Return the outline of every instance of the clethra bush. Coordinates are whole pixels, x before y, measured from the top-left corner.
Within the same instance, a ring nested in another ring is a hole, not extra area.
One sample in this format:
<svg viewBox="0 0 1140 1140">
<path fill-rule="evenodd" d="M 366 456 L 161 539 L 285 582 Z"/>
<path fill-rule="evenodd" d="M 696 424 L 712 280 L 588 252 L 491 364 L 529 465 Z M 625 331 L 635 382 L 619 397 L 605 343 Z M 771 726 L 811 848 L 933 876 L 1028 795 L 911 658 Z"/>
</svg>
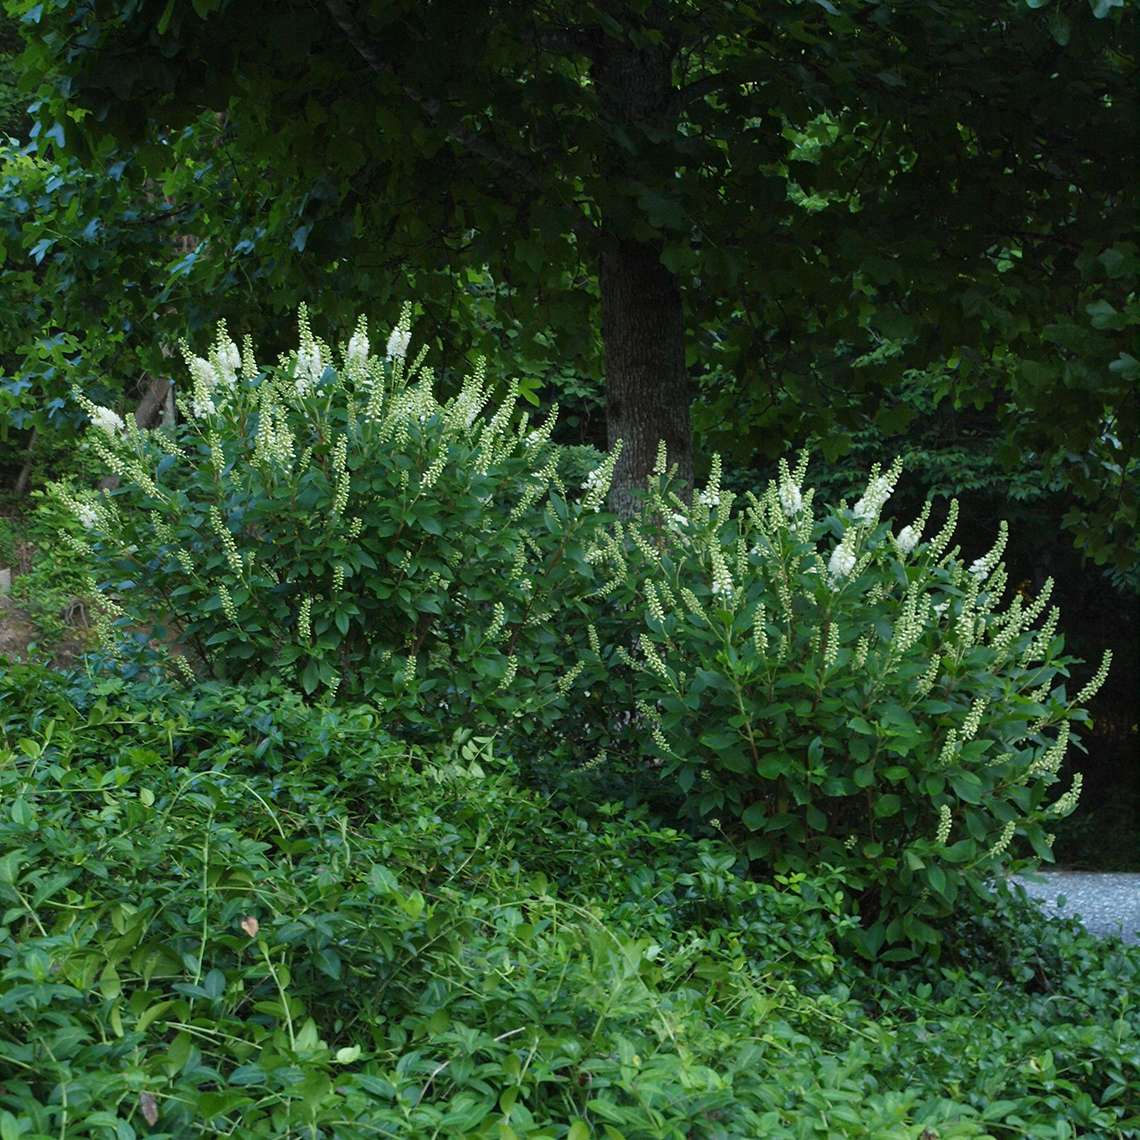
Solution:
<svg viewBox="0 0 1140 1140">
<path fill-rule="evenodd" d="M 557 408 L 537 427 L 517 411 L 517 385 L 492 409 L 492 388 L 480 366 L 447 401 L 437 400 L 423 353 L 410 363 L 407 317 L 389 335 L 384 355 L 372 355 L 364 322 L 337 355 L 314 336 L 302 311 L 299 348 L 270 367 L 261 366 L 221 328 L 207 359 L 186 353 L 190 383 L 179 403 L 183 421 L 175 431 L 140 431 L 76 394 L 91 416 L 93 444 L 120 483 L 112 495 L 67 500 L 86 528 L 86 544 L 103 599 L 101 621 L 112 645 L 132 628 L 188 680 L 205 675 L 232 681 L 283 679 L 314 699 L 367 698 L 382 705 L 401 734 L 518 722 L 532 730 L 553 723 L 575 678 L 563 672 L 568 653 L 558 632 L 591 588 L 592 569 L 584 560 L 589 532 L 598 528 L 616 456 L 589 472 L 581 496 L 569 498 L 558 462 L 574 459 L 549 443 Z"/>
<path fill-rule="evenodd" d="M 900 469 L 873 470 L 860 501 L 820 511 L 804 482 L 807 460 L 741 501 L 720 487 L 720 461 L 690 504 L 676 494 L 662 452 L 640 516 L 624 523 L 603 512 L 616 454 L 567 484 L 575 458 L 550 442 L 554 414 L 535 428 L 517 408 L 517 385 L 490 411 L 491 388 L 481 367 L 450 400 L 437 399 L 422 353 L 409 365 L 410 329 L 406 315 L 374 356 L 363 322 L 338 354 L 314 337 L 302 312 L 298 350 L 263 368 L 221 329 L 207 359 L 190 355 L 180 428 L 143 433 L 87 401 L 96 449 L 120 481 L 114 493 L 78 499 L 59 492 L 87 529 L 83 547 L 99 580 L 104 631 L 116 647 L 128 631 L 184 676 L 285 680 L 312 700 L 365 699 L 381 707 L 387 731 L 407 737 L 449 737 L 458 728 L 490 731 L 549 780 L 585 766 L 612 797 L 620 778 L 694 829 L 721 832 L 759 873 L 839 868 L 862 914 L 859 948 L 900 958 L 937 945 L 939 922 L 986 896 L 988 882 L 1018 850 L 1051 859 L 1049 823 L 1076 806 L 1081 777 L 1059 796 L 1054 787 L 1083 704 L 1103 681 L 1109 662 L 1073 697 L 1065 687 L 1068 666 L 1048 592 L 1005 600 L 1004 526 L 991 550 L 968 562 L 951 545 L 957 508 L 934 536 L 926 537 L 930 511 L 899 529 L 881 518 Z"/>
<path fill-rule="evenodd" d="M 839 865 L 862 904 L 861 948 L 873 955 L 887 942 L 895 959 L 937 944 L 936 922 L 981 895 L 1014 847 L 1024 842 L 1042 859 L 1051 860 L 1049 822 L 1074 810 L 1081 776 L 1059 797 L 1052 789 L 1084 704 L 1104 680 L 1109 657 L 1081 691 L 1070 696 L 1055 607 L 1047 610 L 1051 581 L 1035 599 L 1017 594 L 1005 603 L 1004 525 L 990 550 L 968 564 L 951 545 L 957 505 L 937 534 L 925 539 L 930 511 L 898 530 L 880 517 L 901 470 L 875 468 L 859 501 L 820 511 L 805 486 L 806 455 L 793 472 L 786 463 L 762 495 L 747 494 L 739 504 L 720 485 L 716 460 L 708 485 L 686 506 L 659 475 L 631 546 L 638 556 L 627 564 L 630 592 L 640 602 L 640 626 L 611 651 L 616 670 L 630 673 L 648 757 L 681 797 L 688 817 L 719 829 L 757 864 L 786 872 Z"/>
</svg>

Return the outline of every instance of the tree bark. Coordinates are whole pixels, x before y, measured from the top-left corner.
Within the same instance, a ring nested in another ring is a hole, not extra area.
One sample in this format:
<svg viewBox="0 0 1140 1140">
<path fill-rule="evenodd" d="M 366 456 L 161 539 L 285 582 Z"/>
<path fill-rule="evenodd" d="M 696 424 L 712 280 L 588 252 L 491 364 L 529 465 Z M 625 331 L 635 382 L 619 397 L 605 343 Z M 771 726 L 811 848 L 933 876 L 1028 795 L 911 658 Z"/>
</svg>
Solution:
<svg viewBox="0 0 1140 1140">
<path fill-rule="evenodd" d="M 670 136 L 676 127 L 677 107 L 671 72 L 675 47 L 659 36 L 654 40 L 631 26 L 616 35 L 608 30 L 599 37 L 590 63 L 602 120 L 610 124 L 616 141 L 601 158 L 607 192 L 599 196 L 602 218 L 599 274 L 601 298 L 608 441 L 611 447 L 620 438 L 624 444 L 610 497 L 611 508 L 628 517 L 654 465 L 659 440 L 666 441 L 670 463 L 676 463 L 687 490 L 693 476 L 688 384 L 684 356 L 684 316 L 680 287 L 675 275 L 661 262 L 662 241 L 652 238 L 636 188 L 649 181 L 668 193 L 673 174 L 658 151 L 653 138 Z M 651 2 L 643 17 L 658 28 L 668 26 L 667 14 L 659 3 Z"/>
<path fill-rule="evenodd" d="M 659 441 L 665 440 L 670 463 L 676 463 L 687 493 L 693 474 L 688 384 L 684 356 L 684 322 L 681 296 L 675 276 L 661 263 L 658 250 L 654 246 L 615 238 L 602 253 L 600 279 L 608 444 L 612 447 L 619 438 L 623 446 L 610 496 L 610 507 L 626 518 L 630 515 L 654 465 Z"/>
<path fill-rule="evenodd" d="M 137 426 L 141 429 L 149 427 L 163 416 L 168 393 L 172 390 L 170 379 L 152 378 L 149 382 L 146 390 L 134 414 Z"/>
<path fill-rule="evenodd" d="M 26 451 L 26 458 L 17 477 L 14 489 L 15 497 L 19 499 L 25 496 L 29 488 L 34 460 L 34 449 L 37 441 L 38 431 L 34 427 L 31 433 Z"/>
</svg>

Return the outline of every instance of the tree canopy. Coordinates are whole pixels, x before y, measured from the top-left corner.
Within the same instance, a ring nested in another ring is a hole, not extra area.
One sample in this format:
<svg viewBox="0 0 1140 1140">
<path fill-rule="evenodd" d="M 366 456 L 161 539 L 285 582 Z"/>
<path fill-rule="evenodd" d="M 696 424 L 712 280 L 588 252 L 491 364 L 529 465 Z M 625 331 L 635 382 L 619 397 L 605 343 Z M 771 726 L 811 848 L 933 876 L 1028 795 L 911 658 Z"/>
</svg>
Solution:
<svg viewBox="0 0 1140 1140">
<path fill-rule="evenodd" d="M 289 307 L 317 291 L 347 311 L 413 288 L 431 326 L 490 289 L 527 355 L 597 372 L 602 327 L 610 436 L 628 441 L 621 480 L 639 479 L 662 436 L 686 468 L 690 393 L 704 440 L 744 458 L 773 455 L 790 439 L 822 435 L 834 455 L 871 415 L 889 433 L 918 412 L 899 396 L 900 380 L 915 368 L 932 369 L 938 398 L 988 406 L 1002 423 L 1006 453 L 1064 467 L 1082 497 L 1075 509 L 1094 555 L 1118 554 L 1134 535 L 1138 363 L 1128 348 L 1138 322 L 1132 164 L 1135 10 L 1119 1 L 816 2 L 444 4 L 175 0 L 84 5 L 7 0 L 29 39 L 24 70 L 39 77 L 36 141 L 40 155 L 83 155 L 186 210 L 182 223 L 198 240 L 177 267 L 240 311 Z M 194 206 L 208 183 L 212 206 Z"/>
</svg>

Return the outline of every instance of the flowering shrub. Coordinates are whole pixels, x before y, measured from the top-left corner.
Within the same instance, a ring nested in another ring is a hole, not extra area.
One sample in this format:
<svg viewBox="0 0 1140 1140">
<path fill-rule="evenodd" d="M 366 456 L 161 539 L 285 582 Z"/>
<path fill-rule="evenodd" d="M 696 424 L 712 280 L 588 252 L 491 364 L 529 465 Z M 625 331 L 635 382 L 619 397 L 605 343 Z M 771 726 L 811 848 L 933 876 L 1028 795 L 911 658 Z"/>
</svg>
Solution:
<svg viewBox="0 0 1140 1140">
<path fill-rule="evenodd" d="M 549 443 L 555 415 L 533 428 L 516 406 L 517 387 L 490 412 L 490 386 L 481 367 L 451 400 L 438 401 L 422 354 L 409 364 L 411 334 L 406 315 L 375 357 L 363 322 L 338 354 L 315 338 L 302 312 L 299 349 L 264 369 L 222 329 L 206 358 L 186 354 L 191 385 L 179 402 L 186 422 L 175 433 L 145 432 L 77 396 L 91 417 L 94 446 L 121 482 L 114 494 L 79 498 L 59 492 L 83 526 L 102 601 L 95 617 L 113 646 L 131 629 L 185 677 L 282 678 L 318 701 L 349 695 L 378 703 L 394 734 L 440 737 L 473 726 L 496 732 L 543 778 L 582 764 L 606 781 L 610 799 L 628 776 L 666 789 L 666 806 L 699 828 L 720 830 L 756 866 L 793 874 L 825 865 L 841 868 L 863 914 L 862 950 L 902 956 L 938 942 L 936 922 L 964 907 L 1021 844 L 1050 859 L 1049 821 L 1073 810 L 1081 778 L 1059 797 L 1052 790 L 1082 705 L 1103 681 L 1109 662 L 1072 698 L 1049 591 L 1003 603 L 1005 527 L 991 550 L 967 564 L 951 546 L 957 507 L 937 534 L 925 539 L 930 510 L 896 531 L 881 518 L 900 471 L 875 468 L 859 501 L 819 513 L 805 484 L 806 460 L 739 504 L 720 484 L 719 460 L 690 505 L 673 493 L 662 451 L 641 516 L 623 524 L 602 512 L 617 454 L 590 465 Z"/>
<path fill-rule="evenodd" d="M 587 623 L 570 620 L 593 587 L 586 537 L 599 527 L 616 456 L 601 460 L 580 491 L 568 492 L 559 468 L 560 450 L 549 443 L 557 409 L 537 427 L 517 410 L 517 388 L 491 410 L 492 386 L 480 367 L 455 397 L 442 402 L 433 394 L 431 369 L 408 358 L 411 336 L 407 313 L 388 337 L 384 356 L 372 355 L 364 322 L 337 354 L 315 337 L 302 311 L 299 348 L 268 368 L 256 363 L 250 343 L 239 349 L 222 326 L 207 358 L 186 353 L 190 384 L 178 401 L 185 422 L 174 432 L 140 430 L 77 395 L 91 417 L 94 445 L 121 483 L 113 494 L 66 499 L 87 530 L 86 543 L 104 600 L 100 620 L 113 642 L 126 629 L 137 629 L 182 675 L 233 679 L 281 677 L 316 699 L 331 700 L 339 693 L 371 698 L 411 728 L 553 723 L 582 667 L 568 675 L 564 627 L 578 629 L 584 647 Z"/>
<path fill-rule="evenodd" d="M 886 944 L 936 945 L 935 922 L 980 893 L 1016 843 L 1026 842 L 1042 859 L 1051 859 L 1049 821 L 1074 809 L 1081 776 L 1058 798 L 1052 789 L 1083 705 L 1104 680 L 1109 659 L 1075 696 L 1069 696 L 1056 608 L 1047 610 L 1051 583 L 1034 599 L 1017 594 L 1003 605 L 1005 526 L 992 549 L 967 565 L 951 543 L 958 507 L 935 536 L 924 538 L 930 511 L 896 531 L 880 517 L 900 471 L 874 469 L 860 500 L 820 513 L 804 484 L 806 456 L 758 496 L 749 493 L 739 505 L 720 486 L 719 462 L 688 508 L 658 475 L 627 564 L 643 623 L 607 652 L 632 679 L 647 754 L 682 795 L 688 816 L 720 830 L 758 864 L 786 872 L 829 864 L 846 868 L 847 883 L 861 898 L 863 950 L 872 955 Z M 912 951 L 904 945 L 890 952 L 901 959 Z"/>
</svg>

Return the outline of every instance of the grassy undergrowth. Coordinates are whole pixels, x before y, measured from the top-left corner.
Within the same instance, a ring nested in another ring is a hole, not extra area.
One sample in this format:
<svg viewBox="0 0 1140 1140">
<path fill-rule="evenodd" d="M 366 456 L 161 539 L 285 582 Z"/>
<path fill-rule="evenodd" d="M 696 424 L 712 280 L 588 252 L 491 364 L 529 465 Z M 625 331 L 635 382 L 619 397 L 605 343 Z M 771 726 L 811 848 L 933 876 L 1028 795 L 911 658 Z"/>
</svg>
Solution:
<svg viewBox="0 0 1140 1140">
<path fill-rule="evenodd" d="M 10 665 L 0 676 L 0 1137 L 191 1137 L 789 1137 L 1124 1136 L 1140 1134 L 1140 949 L 1092 939 L 1072 924 L 1044 920 L 1027 901 L 1001 893 L 987 912 L 947 924 L 938 963 L 870 964 L 853 952 L 851 904 L 840 875 L 827 869 L 752 882 L 729 846 L 691 838 L 614 804 L 570 812 L 523 788 L 493 738 L 465 735 L 425 750 L 391 739 L 377 710 L 360 704 L 320 710 L 276 690 L 203 685 L 192 690 Z"/>
</svg>

